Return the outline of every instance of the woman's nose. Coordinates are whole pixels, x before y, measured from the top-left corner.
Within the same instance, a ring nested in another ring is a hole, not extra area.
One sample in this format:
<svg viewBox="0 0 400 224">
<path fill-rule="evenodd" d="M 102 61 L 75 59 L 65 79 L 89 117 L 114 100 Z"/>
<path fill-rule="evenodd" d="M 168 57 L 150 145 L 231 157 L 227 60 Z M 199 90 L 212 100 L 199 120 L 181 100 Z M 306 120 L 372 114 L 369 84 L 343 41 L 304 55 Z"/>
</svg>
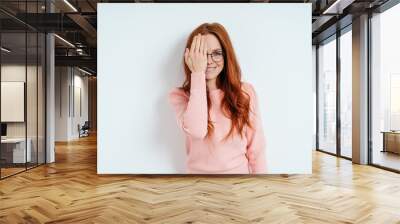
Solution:
<svg viewBox="0 0 400 224">
<path fill-rule="evenodd" d="M 208 64 L 214 63 L 213 62 L 213 60 L 210 54 L 207 55 L 207 60 Z"/>
</svg>

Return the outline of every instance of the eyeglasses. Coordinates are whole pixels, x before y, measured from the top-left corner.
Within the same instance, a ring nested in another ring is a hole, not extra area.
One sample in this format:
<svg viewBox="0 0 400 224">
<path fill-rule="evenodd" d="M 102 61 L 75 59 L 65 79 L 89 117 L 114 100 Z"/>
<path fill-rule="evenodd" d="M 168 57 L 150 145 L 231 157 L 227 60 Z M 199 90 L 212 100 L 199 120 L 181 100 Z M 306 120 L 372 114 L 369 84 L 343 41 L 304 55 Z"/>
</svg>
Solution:
<svg viewBox="0 0 400 224">
<path fill-rule="evenodd" d="M 222 51 L 215 51 L 211 53 L 212 54 L 207 54 L 207 59 L 208 57 L 208 55 L 211 55 L 212 60 L 215 62 L 219 62 L 223 60 L 223 55 L 224 55 Z"/>
</svg>

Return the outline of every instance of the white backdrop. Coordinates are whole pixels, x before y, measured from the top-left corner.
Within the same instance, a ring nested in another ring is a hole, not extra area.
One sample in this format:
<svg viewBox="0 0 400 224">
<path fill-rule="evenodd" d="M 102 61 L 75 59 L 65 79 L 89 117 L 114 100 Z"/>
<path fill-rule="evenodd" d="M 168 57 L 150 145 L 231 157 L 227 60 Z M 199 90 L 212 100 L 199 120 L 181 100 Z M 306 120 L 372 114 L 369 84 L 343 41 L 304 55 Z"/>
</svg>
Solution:
<svg viewBox="0 0 400 224">
<path fill-rule="evenodd" d="M 98 8 L 98 160 L 97 168 L 99 174 L 162 174 L 185 173 L 185 160 L 184 135 L 177 125 L 174 113 L 167 99 L 169 89 L 181 85 L 184 79 L 182 64 L 183 52 L 187 38 L 192 30 L 204 22 L 219 22 L 226 28 L 230 36 L 241 67 L 244 81 L 252 83 L 258 95 L 259 102 L 267 144 L 266 153 L 267 173 L 312 173 L 312 85 L 311 4 L 218 3 L 197 4 L 161 3 L 147 3 L 121 4 L 99 3 Z"/>
</svg>

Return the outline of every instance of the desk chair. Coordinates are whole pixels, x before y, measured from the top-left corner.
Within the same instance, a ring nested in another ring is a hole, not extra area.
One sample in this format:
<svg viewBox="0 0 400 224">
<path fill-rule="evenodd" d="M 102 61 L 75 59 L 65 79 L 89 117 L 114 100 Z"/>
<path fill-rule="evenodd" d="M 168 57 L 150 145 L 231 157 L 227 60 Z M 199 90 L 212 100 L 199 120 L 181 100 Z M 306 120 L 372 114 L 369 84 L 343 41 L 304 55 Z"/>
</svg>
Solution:
<svg viewBox="0 0 400 224">
<path fill-rule="evenodd" d="M 81 128 L 79 124 L 78 125 L 79 138 L 82 137 L 86 137 L 90 134 L 88 132 L 90 128 L 89 121 L 85 121 L 84 125 Z"/>
</svg>

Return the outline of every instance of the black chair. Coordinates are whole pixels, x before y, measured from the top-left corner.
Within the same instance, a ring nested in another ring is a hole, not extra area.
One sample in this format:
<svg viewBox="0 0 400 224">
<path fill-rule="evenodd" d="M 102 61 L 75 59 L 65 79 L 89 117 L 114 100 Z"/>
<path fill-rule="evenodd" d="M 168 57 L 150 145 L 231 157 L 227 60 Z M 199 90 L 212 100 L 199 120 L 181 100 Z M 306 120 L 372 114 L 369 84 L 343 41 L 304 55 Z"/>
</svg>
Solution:
<svg viewBox="0 0 400 224">
<path fill-rule="evenodd" d="M 79 138 L 82 137 L 86 137 L 90 134 L 88 133 L 90 128 L 89 121 L 85 121 L 84 125 L 80 127 L 79 123 L 78 126 L 79 134 Z"/>
</svg>

